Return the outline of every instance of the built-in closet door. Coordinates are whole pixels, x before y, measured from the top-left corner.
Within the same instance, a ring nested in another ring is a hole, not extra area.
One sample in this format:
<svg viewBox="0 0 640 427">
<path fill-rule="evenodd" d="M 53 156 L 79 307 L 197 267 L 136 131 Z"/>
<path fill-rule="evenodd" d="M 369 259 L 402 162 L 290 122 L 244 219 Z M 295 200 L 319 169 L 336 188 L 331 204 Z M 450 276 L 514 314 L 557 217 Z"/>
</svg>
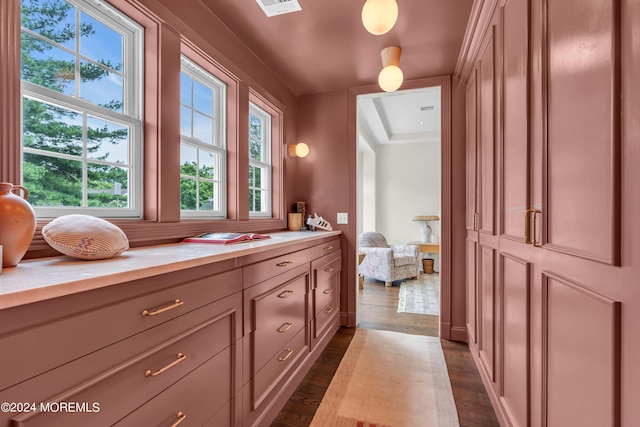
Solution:
<svg viewBox="0 0 640 427">
<path fill-rule="evenodd" d="M 476 195 L 476 201 L 479 211 L 476 222 L 478 230 L 477 268 L 478 292 L 477 296 L 478 334 L 478 343 L 477 348 L 480 361 L 487 378 L 493 383 L 496 381 L 496 269 L 498 240 L 497 236 L 496 197 L 496 152 L 496 121 L 499 117 L 499 100 L 498 95 L 499 67 L 495 66 L 500 62 L 498 18 L 496 14 L 482 42 L 477 68 L 478 102 L 478 144 L 477 153 L 478 161 L 476 174 L 478 191 Z"/>
<path fill-rule="evenodd" d="M 478 38 L 473 70 L 467 80 L 467 139 L 468 161 L 468 185 L 476 192 L 467 196 L 467 260 L 469 345 L 503 425 L 525 427 L 619 427 L 630 409 L 622 403 L 634 399 L 637 382 L 623 380 L 624 369 L 635 372 L 623 345 L 635 338 L 634 325 L 622 326 L 623 302 L 633 305 L 626 275 L 635 260 L 632 250 L 626 250 L 626 266 L 620 252 L 638 237 L 621 233 L 621 206 L 633 206 L 632 181 L 627 178 L 627 187 L 622 187 L 623 177 L 640 177 L 640 172 L 621 168 L 623 153 L 633 153 L 638 142 L 623 138 L 623 129 L 629 129 L 630 112 L 622 121 L 621 88 L 633 74 L 630 64 L 629 20 L 622 15 L 629 3 L 622 0 L 587 2 L 580 0 L 507 0 L 483 4 L 491 9 L 488 27 Z M 628 70 L 625 75 L 621 68 L 626 62 Z M 639 228 L 626 222 L 629 230 Z"/>
<path fill-rule="evenodd" d="M 525 427 L 530 425 L 530 361 L 531 293 L 535 255 L 528 229 L 534 208 L 539 209 L 531 197 L 531 162 L 529 128 L 529 0 L 508 0 L 497 10 L 500 16 L 502 61 L 501 97 L 503 106 L 499 123 L 500 140 L 499 161 L 500 185 L 498 190 L 500 209 L 499 221 L 498 298 L 498 347 L 499 351 L 498 376 L 501 380 L 496 392 L 511 426 Z"/>
<path fill-rule="evenodd" d="M 478 141 L 477 110 L 478 87 L 477 82 L 477 68 L 474 69 L 468 82 L 466 96 L 466 148 L 467 192 L 466 212 L 467 244 L 466 248 L 467 274 L 466 284 L 467 294 L 467 323 L 468 339 L 471 344 L 477 345 L 478 333 L 477 329 L 478 317 L 478 282 L 477 278 L 478 252 L 478 218 L 477 195 L 478 191 L 477 166 L 478 161 L 477 150 Z"/>
<path fill-rule="evenodd" d="M 540 35 L 533 50 L 534 62 L 541 64 L 541 74 L 535 76 L 535 85 L 540 91 L 540 110 L 535 110 L 533 125 L 541 129 L 540 137 L 532 142 L 540 145 L 540 170 L 534 172 L 541 177 L 540 194 L 534 194 L 534 199 L 540 198 L 541 206 L 532 219 L 538 253 L 536 264 L 536 297 L 539 301 L 540 336 L 533 336 L 534 356 L 537 363 L 534 387 L 541 391 L 542 399 L 538 408 L 541 426 L 550 427 L 573 425 L 584 427 L 619 427 L 621 404 L 621 302 L 624 294 L 620 285 L 621 215 L 621 138 L 622 126 L 620 109 L 622 76 L 620 66 L 625 34 L 621 29 L 623 7 L 618 0 L 585 1 L 579 0 L 533 0 L 532 9 L 533 30 Z"/>
</svg>

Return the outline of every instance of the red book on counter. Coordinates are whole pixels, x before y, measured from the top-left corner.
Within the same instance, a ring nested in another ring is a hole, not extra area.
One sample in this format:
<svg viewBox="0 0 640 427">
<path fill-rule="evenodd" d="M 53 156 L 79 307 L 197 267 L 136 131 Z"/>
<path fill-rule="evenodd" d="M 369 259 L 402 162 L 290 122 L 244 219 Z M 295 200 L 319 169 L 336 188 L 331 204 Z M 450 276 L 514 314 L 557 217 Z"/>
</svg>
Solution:
<svg viewBox="0 0 640 427">
<path fill-rule="evenodd" d="M 268 239 L 272 236 L 254 233 L 227 233 L 219 232 L 217 233 L 206 233 L 183 239 L 183 242 L 202 243 L 225 244 L 229 244 L 249 241 L 253 240 Z"/>
</svg>

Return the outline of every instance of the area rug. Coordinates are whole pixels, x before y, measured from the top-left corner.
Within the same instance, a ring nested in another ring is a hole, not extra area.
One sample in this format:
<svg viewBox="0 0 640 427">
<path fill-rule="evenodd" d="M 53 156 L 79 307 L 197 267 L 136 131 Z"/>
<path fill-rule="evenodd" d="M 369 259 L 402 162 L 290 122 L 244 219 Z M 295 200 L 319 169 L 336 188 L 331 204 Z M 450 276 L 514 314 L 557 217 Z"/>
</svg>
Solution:
<svg viewBox="0 0 640 427">
<path fill-rule="evenodd" d="M 406 281 L 401 283 L 399 292 L 398 311 L 399 312 L 434 315 L 439 315 L 440 311 L 439 290 L 439 283 L 426 283 L 418 281 Z"/>
<path fill-rule="evenodd" d="M 359 426 L 394 427 L 459 427 L 458 417 L 442 349 L 439 338 L 375 330 L 357 329 L 353 338 L 311 423 L 311 427 L 355 427 Z"/>
</svg>

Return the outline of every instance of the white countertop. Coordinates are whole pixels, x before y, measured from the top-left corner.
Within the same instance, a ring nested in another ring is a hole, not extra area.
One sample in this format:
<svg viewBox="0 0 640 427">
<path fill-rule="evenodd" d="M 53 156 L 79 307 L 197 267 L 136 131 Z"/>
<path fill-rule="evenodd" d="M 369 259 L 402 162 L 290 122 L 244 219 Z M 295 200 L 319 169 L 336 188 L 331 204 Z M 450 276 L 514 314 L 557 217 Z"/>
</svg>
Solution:
<svg viewBox="0 0 640 427">
<path fill-rule="evenodd" d="M 200 243 L 182 243 L 130 249 L 118 257 L 104 260 L 87 261 L 64 256 L 22 261 L 16 267 L 4 268 L 0 277 L 0 309 L 13 307 L 144 278 L 261 252 L 296 243 L 320 239 L 328 236 L 339 235 L 340 231 L 326 231 L 310 232 L 287 232 L 269 233 L 273 238 L 227 245 Z"/>
</svg>

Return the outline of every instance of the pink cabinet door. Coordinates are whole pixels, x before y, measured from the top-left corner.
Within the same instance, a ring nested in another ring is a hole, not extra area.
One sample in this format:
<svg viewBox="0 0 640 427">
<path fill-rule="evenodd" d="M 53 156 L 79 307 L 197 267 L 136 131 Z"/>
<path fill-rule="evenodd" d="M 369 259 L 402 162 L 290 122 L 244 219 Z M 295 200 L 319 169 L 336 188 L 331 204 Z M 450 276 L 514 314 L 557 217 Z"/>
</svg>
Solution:
<svg viewBox="0 0 640 427">
<path fill-rule="evenodd" d="M 496 39 L 495 34 L 496 26 L 492 25 L 486 35 L 481 53 L 478 69 L 479 98 L 478 103 L 479 136 L 478 153 L 478 169 L 477 173 L 479 194 L 476 195 L 479 209 L 478 227 L 482 233 L 494 235 L 495 225 L 495 150 L 496 146 L 495 142 L 496 94 L 497 87 L 495 62 L 496 60 L 495 47 Z"/>
<path fill-rule="evenodd" d="M 477 185 L 477 143 L 478 136 L 477 115 L 477 70 L 474 68 L 467 86 L 466 101 L 467 112 L 466 115 L 466 152 L 467 182 L 466 197 L 467 195 L 466 208 L 466 226 L 467 230 L 477 230 L 478 209 L 477 204 L 477 194 L 478 190 Z"/>
<path fill-rule="evenodd" d="M 546 7 L 546 43 L 542 50 L 544 88 L 543 93 L 547 131 L 543 138 L 543 178 L 546 183 L 543 187 L 543 242 L 546 248 L 560 252 L 614 265 L 619 264 L 620 214 L 620 69 L 618 52 L 620 32 L 620 2 L 616 0 L 589 1 L 587 8 L 582 0 L 543 0 Z"/>
<path fill-rule="evenodd" d="M 528 45 L 529 40 L 528 29 L 528 0 L 508 0 L 501 9 L 502 37 L 501 43 L 503 53 L 502 70 L 502 116 L 500 120 L 501 139 L 500 162 L 500 186 L 499 192 L 501 220 L 500 234 L 523 241 L 525 224 L 524 217 L 526 209 L 533 207 L 529 197 L 530 173 L 529 127 L 528 108 L 529 95 L 528 84 L 528 68 L 529 64 Z"/>
</svg>

